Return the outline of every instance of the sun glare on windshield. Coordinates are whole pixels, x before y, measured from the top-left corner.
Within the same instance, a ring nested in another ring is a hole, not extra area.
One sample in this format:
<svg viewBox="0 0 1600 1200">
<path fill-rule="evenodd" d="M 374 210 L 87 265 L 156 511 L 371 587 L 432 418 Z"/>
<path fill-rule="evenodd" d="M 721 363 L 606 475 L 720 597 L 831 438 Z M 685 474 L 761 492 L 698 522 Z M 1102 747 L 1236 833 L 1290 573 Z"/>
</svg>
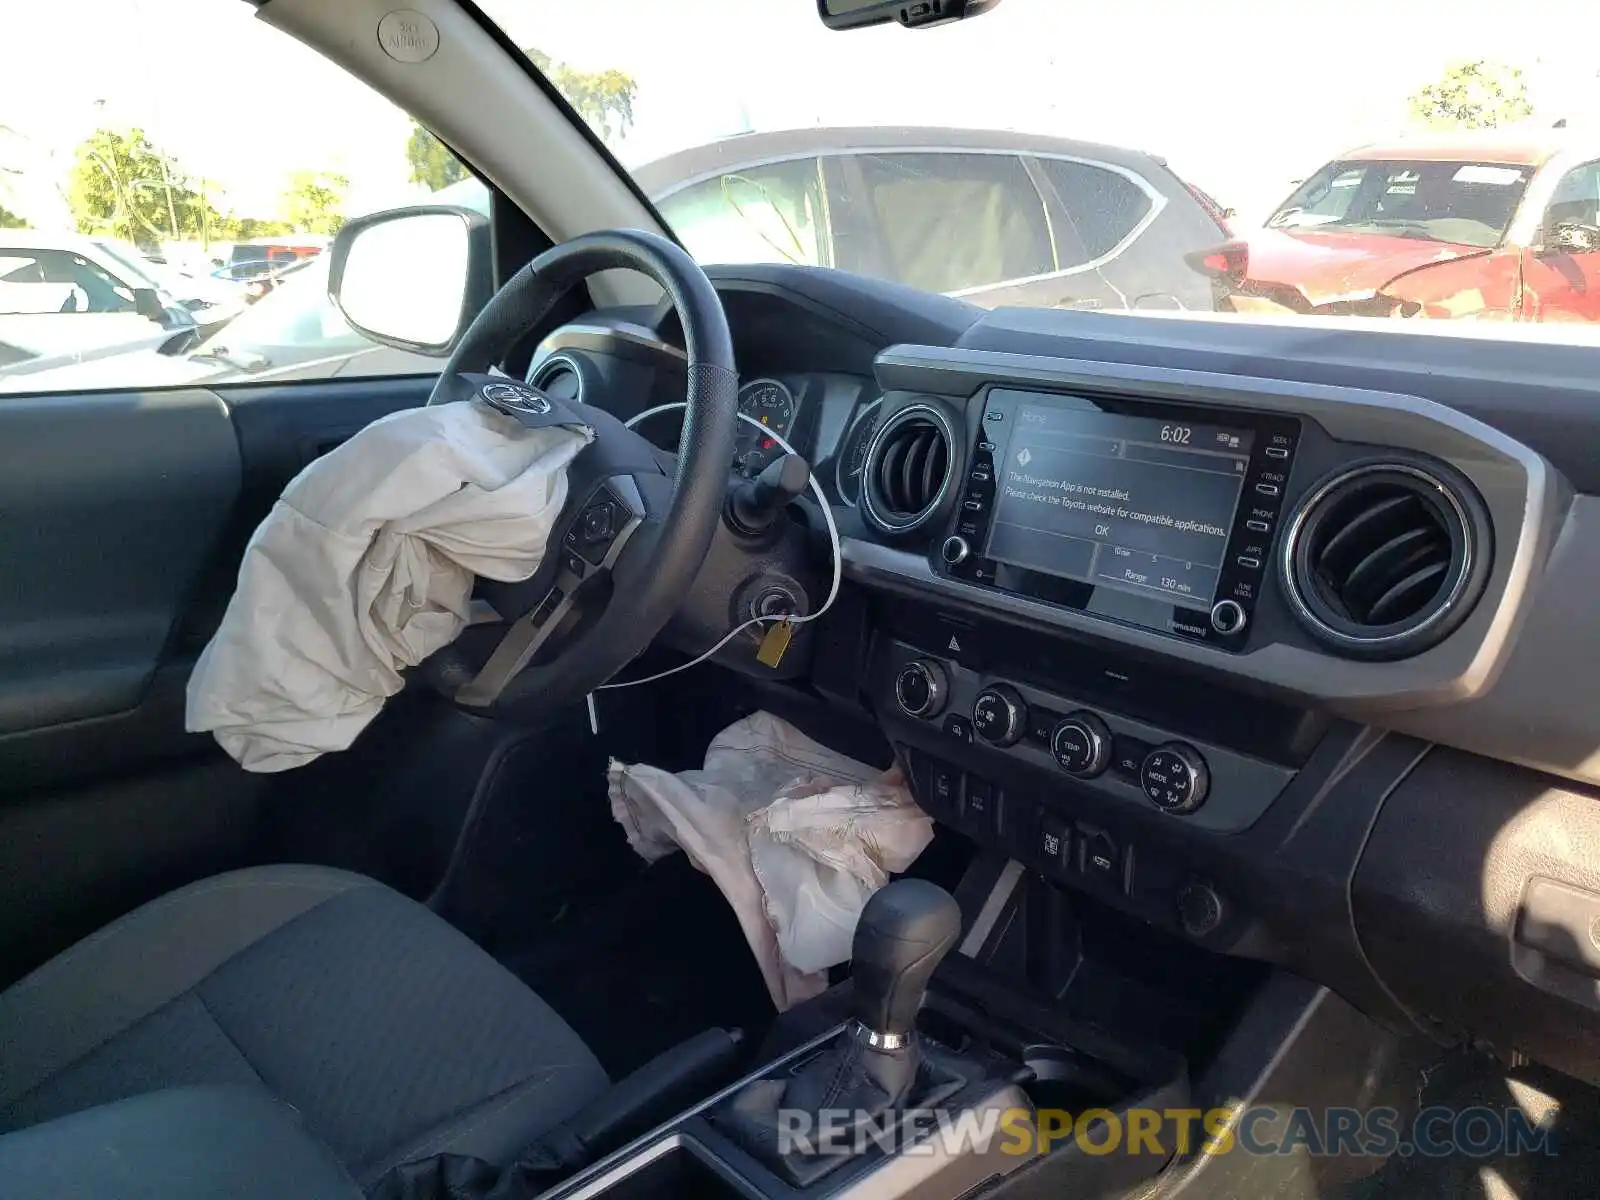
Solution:
<svg viewBox="0 0 1600 1200">
<path fill-rule="evenodd" d="M 1134 313 L 1213 321 L 1339 321 L 1397 331 L 1600 342 L 1600 74 L 1592 54 L 1600 11 L 1540 0 L 1499 11 L 1426 0 L 1400 5 L 1354 0 L 1331 11 L 1257 0 L 1133 0 L 1115 5 L 1006 0 L 978 18 L 927 29 L 825 29 L 813 0 L 483 0 L 486 13 L 568 101 L 700 261 L 825 267 L 890 280 L 986 308 L 1028 307 L 1099 316 Z M 210 0 L 59 0 L 47 6 L 0 0 L 14 46 L 72 46 L 77 85 L 63 89 L 56 55 L 11 55 L 0 84 L 0 389 L 64 390 L 114 377 L 138 386 L 198 381 L 173 365 L 199 347 L 256 345 L 258 327 L 275 333 L 252 369 L 432 371 L 430 358 L 398 352 L 380 357 L 329 308 L 324 288 L 287 286 L 351 216 L 430 201 L 490 212 L 488 188 L 431 131 L 345 70 L 256 17 L 251 5 Z M 207 351 L 204 379 L 227 380 L 242 368 Z M 243 99 L 239 63 L 273 65 Z M 249 310 L 287 288 L 258 320 Z M 420 260 L 400 276 L 427 277 Z"/>
</svg>

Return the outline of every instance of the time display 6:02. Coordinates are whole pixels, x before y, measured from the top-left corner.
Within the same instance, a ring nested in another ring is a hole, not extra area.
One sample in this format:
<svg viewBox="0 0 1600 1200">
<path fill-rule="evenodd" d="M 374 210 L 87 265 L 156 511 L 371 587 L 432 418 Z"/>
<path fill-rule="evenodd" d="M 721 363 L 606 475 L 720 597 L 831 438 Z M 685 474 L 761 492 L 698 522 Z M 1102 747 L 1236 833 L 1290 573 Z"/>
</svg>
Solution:
<svg viewBox="0 0 1600 1200">
<path fill-rule="evenodd" d="M 1160 433 L 1161 441 L 1179 444 L 1190 444 L 1192 439 L 1192 429 L 1181 425 L 1162 425 Z"/>
</svg>

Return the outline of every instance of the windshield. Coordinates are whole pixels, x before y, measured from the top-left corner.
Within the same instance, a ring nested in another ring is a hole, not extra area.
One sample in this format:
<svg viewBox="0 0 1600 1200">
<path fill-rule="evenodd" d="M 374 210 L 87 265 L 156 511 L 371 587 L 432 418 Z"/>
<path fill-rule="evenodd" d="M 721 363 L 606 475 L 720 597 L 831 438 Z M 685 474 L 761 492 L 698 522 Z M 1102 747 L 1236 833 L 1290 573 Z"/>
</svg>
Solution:
<svg viewBox="0 0 1600 1200">
<path fill-rule="evenodd" d="M 1483 247 L 1496 245 L 1505 235 L 1521 201 L 1532 171 L 1528 167 L 1482 162 L 1381 161 L 1375 162 L 1332 162 L 1316 173 L 1267 221 L 1269 228 L 1315 230 L 1320 233 L 1365 232 Z"/>
<path fill-rule="evenodd" d="M 812 0 L 478 0 L 478 8 L 571 105 L 698 261 L 847 270 L 991 308 L 1059 309 L 1077 322 L 1135 312 L 1196 321 L 1340 322 L 1421 334 L 1600 342 L 1600 8 L 1547 0 L 1470 11 L 1449 0 L 1347 0 L 1336 9 L 1261 0 L 1002 1 L 977 18 L 926 29 L 827 30 Z M 32 264 L 0 302 L 0 342 L 14 349 L 0 371 L 41 389 L 77 387 L 88 371 L 37 365 L 98 363 L 92 385 L 159 386 L 173 356 L 148 353 L 166 328 L 140 312 L 130 285 L 155 280 L 164 304 L 194 317 L 212 379 L 258 378 L 264 363 L 309 377 L 434 373 L 438 360 L 391 348 L 379 354 L 344 323 L 325 297 L 325 249 L 350 217 L 419 204 L 468 205 L 500 226 L 510 211 L 420 118 L 281 27 L 272 7 L 238 0 L 0 0 L 0 23 L 14 52 L 0 71 L 0 260 Z M 532 218 L 575 207 L 535 190 L 517 197 Z M 431 87 L 470 87 L 419 64 L 417 104 Z M 400 33 L 418 23 L 405 5 L 382 9 Z M 588 187 L 589 175 L 539 186 Z M 95 262 L 128 282 L 120 295 Z M 259 81 L 239 64 L 272 63 Z"/>
<path fill-rule="evenodd" d="M 1162 0 L 1067 6 L 1056 0 L 1006 0 L 977 19 L 912 32 L 893 25 L 841 33 L 824 29 L 810 0 L 687 0 L 666 6 L 627 0 L 483 0 L 483 9 L 536 61 L 631 173 L 687 247 L 704 262 L 766 262 L 836 267 L 960 297 L 978 305 L 1163 312 L 1213 319 L 1395 318 L 1397 327 L 1446 333 L 1448 322 L 1561 323 L 1561 337 L 1584 338 L 1600 314 L 1581 272 L 1543 256 L 1552 195 L 1585 195 L 1592 223 L 1600 136 L 1587 119 L 1600 99 L 1600 78 L 1569 21 L 1600 29 L 1600 17 L 1550 0 L 1528 0 L 1513 21 L 1462 21 L 1459 7 L 1435 0 L 1399 5 L 1350 0 L 1335 19 L 1263 0 L 1181 5 Z M 715 57 L 690 67 L 690 30 L 715 32 Z M 1505 281 L 1532 273 L 1545 283 L 1537 310 Z M 1306 73 L 1311 52 L 1318 61 L 1361 65 L 1314 82 Z M 1247 61 L 1248 69 L 1223 79 L 1218 57 Z"/>
</svg>

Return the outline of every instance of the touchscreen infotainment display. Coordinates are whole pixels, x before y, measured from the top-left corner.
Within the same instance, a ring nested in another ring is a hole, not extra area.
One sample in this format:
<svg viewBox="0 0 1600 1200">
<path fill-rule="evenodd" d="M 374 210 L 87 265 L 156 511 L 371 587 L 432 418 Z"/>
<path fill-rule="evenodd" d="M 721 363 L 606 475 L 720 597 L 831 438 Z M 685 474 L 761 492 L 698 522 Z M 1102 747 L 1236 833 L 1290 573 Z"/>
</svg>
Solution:
<svg viewBox="0 0 1600 1200">
<path fill-rule="evenodd" d="M 1164 598 L 1183 608 L 1209 609 L 1217 595 L 1237 508 L 1249 469 L 1255 433 L 1249 429 L 1126 415 L 1055 403 L 1022 403 L 1010 410 L 1010 429 L 994 452 L 994 507 L 983 555 L 998 563 L 1141 595 Z"/>
</svg>

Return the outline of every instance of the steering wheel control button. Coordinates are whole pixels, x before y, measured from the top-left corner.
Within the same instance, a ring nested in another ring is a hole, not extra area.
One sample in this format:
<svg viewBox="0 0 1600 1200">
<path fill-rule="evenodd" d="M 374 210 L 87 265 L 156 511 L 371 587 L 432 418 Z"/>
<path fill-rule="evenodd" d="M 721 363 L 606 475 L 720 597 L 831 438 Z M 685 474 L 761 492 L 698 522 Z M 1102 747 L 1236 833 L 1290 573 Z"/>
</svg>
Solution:
<svg viewBox="0 0 1600 1200">
<path fill-rule="evenodd" d="M 943 669 L 936 663 L 919 660 L 906 664 L 897 674 L 894 685 L 895 697 L 902 711 L 913 717 L 926 718 L 937 716 L 944 706 L 948 690 L 947 678 Z"/>
<path fill-rule="evenodd" d="M 1112 756 L 1112 737 L 1104 722 L 1092 713 L 1079 711 L 1068 715 L 1056 723 L 1050 734 L 1049 742 L 1051 753 L 1062 770 L 1077 778 L 1093 778 L 1103 773 L 1110 764 Z"/>
<path fill-rule="evenodd" d="M 593 505 L 582 513 L 580 525 L 580 537 L 587 544 L 596 544 L 608 541 L 614 533 L 614 520 L 612 508 L 609 502 L 602 501 Z"/>
<path fill-rule="evenodd" d="M 535 627 L 541 626 L 546 622 L 559 606 L 564 598 L 564 594 L 561 588 L 552 588 L 546 595 L 534 612 L 531 619 Z"/>
<path fill-rule="evenodd" d="M 1232 599 L 1224 599 L 1216 602 L 1210 613 L 1210 623 L 1213 630 L 1225 636 L 1237 634 L 1243 631 L 1248 621 L 1247 613 L 1237 601 Z"/>
<path fill-rule="evenodd" d="M 1222 899 L 1210 885 L 1202 882 L 1192 881 L 1180 888 L 1176 898 L 1179 921 L 1185 933 L 1194 938 L 1203 938 L 1214 932 L 1222 923 L 1226 912 Z"/>
<path fill-rule="evenodd" d="M 941 556 L 944 562 L 952 566 L 958 565 L 970 558 L 971 548 L 966 539 L 960 536 L 953 536 L 946 538 L 941 548 Z"/>
<path fill-rule="evenodd" d="M 944 732 L 956 740 L 965 744 L 971 744 L 974 740 L 973 724 L 965 717 L 958 714 L 951 714 L 945 718 L 943 725 Z"/>
<path fill-rule="evenodd" d="M 604 562 L 621 525 L 626 520 L 619 502 L 603 491 L 582 510 L 566 536 L 566 546 L 592 565 L 599 566 Z"/>
<path fill-rule="evenodd" d="M 978 737 L 993 746 L 1006 747 L 1013 745 L 1022 737 L 1027 725 L 1027 705 L 1013 687 L 1001 684 L 988 686 L 980 692 L 974 703 L 973 712 L 973 728 Z"/>
<path fill-rule="evenodd" d="M 1209 773 L 1204 759 L 1197 750 L 1182 743 L 1170 742 L 1155 748 L 1146 755 L 1140 768 L 1140 785 L 1147 798 L 1165 811 L 1179 815 L 1193 812 L 1205 802 L 1209 787 Z"/>
</svg>

